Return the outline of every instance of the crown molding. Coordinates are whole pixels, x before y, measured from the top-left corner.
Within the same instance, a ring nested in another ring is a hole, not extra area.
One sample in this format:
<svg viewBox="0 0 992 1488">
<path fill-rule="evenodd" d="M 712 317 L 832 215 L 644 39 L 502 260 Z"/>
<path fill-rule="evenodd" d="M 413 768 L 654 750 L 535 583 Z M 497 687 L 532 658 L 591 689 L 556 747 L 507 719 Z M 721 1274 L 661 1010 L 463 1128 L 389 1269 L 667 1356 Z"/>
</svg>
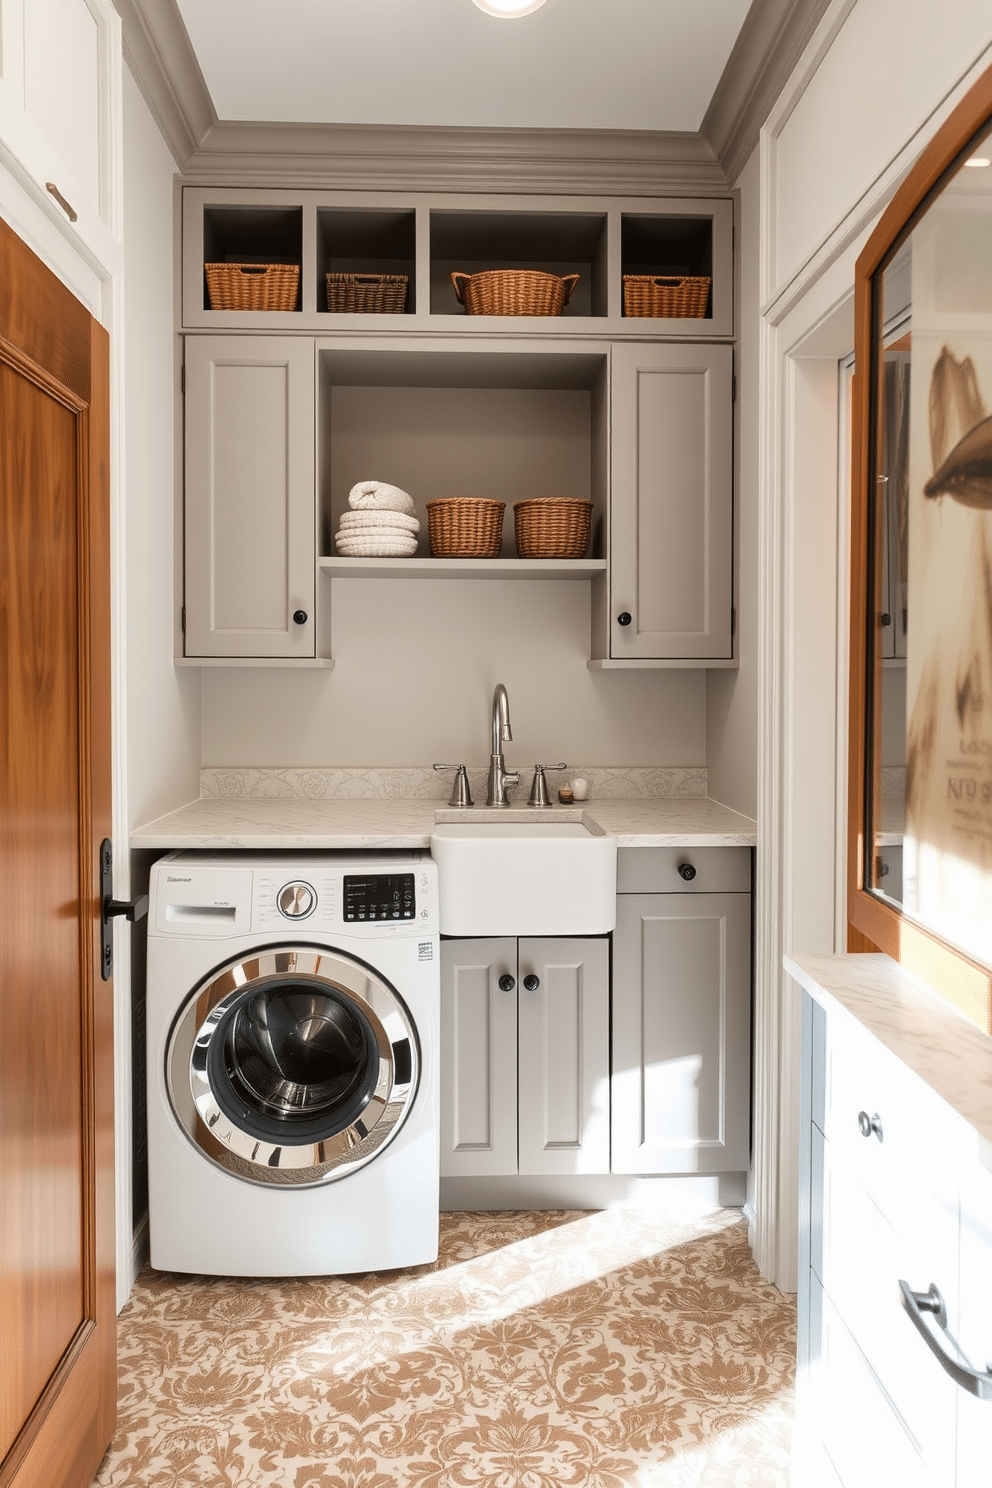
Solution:
<svg viewBox="0 0 992 1488">
<path fill-rule="evenodd" d="M 735 184 L 758 141 L 760 130 L 832 0 L 753 0 L 702 123 L 700 133 L 707 139 L 729 183 Z"/>
<path fill-rule="evenodd" d="M 190 181 L 310 186 L 338 189 L 651 195 L 671 190 L 701 194 L 727 192 L 727 181 L 708 143 L 699 134 L 675 132 L 326 125 L 260 124 L 222 121 L 210 128 L 185 170 Z"/>
<path fill-rule="evenodd" d="M 123 56 L 178 166 L 183 171 L 194 156 L 201 140 L 217 122 L 217 116 L 182 18 L 175 0 L 113 0 L 121 17 Z"/>
</svg>

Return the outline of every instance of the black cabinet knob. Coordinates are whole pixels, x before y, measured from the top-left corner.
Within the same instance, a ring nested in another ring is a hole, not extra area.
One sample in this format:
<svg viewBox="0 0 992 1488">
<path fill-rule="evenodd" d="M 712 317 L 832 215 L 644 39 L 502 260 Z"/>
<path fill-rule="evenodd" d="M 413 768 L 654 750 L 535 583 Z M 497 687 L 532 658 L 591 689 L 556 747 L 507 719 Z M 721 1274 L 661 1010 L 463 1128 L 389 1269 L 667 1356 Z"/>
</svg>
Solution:
<svg viewBox="0 0 992 1488">
<path fill-rule="evenodd" d="M 523 987 L 529 992 L 533 992 L 539 989 L 540 985 L 540 980 L 538 976 L 533 974 L 528 974 L 523 980 Z"/>
<path fill-rule="evenodd" d="M 301 626 L 306 624 L 308 619 L 308 615 L 306 611 L 302 609 L 296 609 L 293 614 L 293 619 L 294 623 Z"/>
<path fill-rule="evenodd" d="M 685 862 L 679 864 L 677 868 L 677 872 L 682 879 L 687 882 L 691 882 L 696 877 L 696 868 L 690 863 Z"/>
<path fill-rule="evenodd" d="M 887 612 L 883 612 L 880 616 L 880 623 L 883 628 L 890 626 L 892 622 L 892 616 Z"/>
<path fill-rule="evenodd" d="M 625 627 L 631 625 L 632 617 L 629 612 L 623 611 L 617 617 L 617 623 L 621 626 Z"/>
<path fill-rule="evenodd" d="M 498 985 L 499 989 L 505 992 L 513 991 L 516 985 L 515 978 L 509 974 L 503 974 L 498 980 Z"/>
</svg>

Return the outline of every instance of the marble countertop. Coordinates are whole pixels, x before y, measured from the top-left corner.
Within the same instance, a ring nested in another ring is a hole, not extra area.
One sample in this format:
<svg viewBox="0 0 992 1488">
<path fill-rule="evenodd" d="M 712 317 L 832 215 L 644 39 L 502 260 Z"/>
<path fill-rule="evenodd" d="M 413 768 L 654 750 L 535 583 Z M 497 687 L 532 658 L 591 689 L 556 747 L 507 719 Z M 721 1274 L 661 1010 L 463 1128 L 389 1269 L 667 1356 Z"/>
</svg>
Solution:
<svg viewBox="0 0 992 1488">
<path fill-rule="evenodd" d="M 435 821 L 485 819 L 532 821 L 545 815 L 557 820 L 577 820 L 616 837 L 619 847 L 686 846 L 755 846 L 757 838 L 756 822 L 710 799 L 657 799 L 635 798 L 593 799 L 572 808 L 556 807 L 541 813 L 520 806 L 497 812 L 476 807 L 460 813 L 431 798 L 284 798 L 276 799 L 203 797 L 135 829 L 130 836 L 133 849 L 279 849 L 324 850 L 365 848 L 410 849 L 427 848 Z"/>
<path fill-rule="evenodd" d="M 992 1039 L 922 980 L 908 972 L 886 955 L 868 954 L 786 956 L 784 969 L 829 1011 L 832 1003 L 846 1010 L 975 1129 L 983 1143 L 982 1161 L 992 1169 Z"/>
</svg>

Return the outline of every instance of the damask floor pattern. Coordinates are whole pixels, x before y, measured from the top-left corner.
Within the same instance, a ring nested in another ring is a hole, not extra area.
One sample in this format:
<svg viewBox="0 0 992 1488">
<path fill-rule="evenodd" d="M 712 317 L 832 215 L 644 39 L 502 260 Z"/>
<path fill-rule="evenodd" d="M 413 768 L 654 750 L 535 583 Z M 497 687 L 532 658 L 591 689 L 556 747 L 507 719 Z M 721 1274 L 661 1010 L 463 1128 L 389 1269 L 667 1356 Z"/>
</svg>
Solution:
<svg viewBox="0 0 992 1488">
<path fill-rule="evenodd" d="M 681 1223 L 648 1211 L 442 1214 L 440 1257 L 435 1266 L 340 1279 L 245 1281 L 142 1273 L 119 1322 L 120 1424 L 93 1488 L 662 1488 L 787 1488 L 796 1330 L 794 1301 L 762 1281 L 749 1255 L 745 1227 L 736 1209 Z"/>
</svg>

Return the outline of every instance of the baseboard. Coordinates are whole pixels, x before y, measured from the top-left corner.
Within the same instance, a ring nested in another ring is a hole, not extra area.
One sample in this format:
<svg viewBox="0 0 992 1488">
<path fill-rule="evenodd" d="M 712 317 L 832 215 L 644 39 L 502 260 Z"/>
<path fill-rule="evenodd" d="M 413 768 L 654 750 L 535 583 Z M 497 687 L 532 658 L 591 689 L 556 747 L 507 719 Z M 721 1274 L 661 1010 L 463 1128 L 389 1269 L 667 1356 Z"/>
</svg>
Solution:
<svg viewBox="0 0 992 1488">
<path fill-rule="evenodd" d="M 440 1183 L 440 1206 L 442 1211 L 487 1210 L 601 1209 L 629 1207 L 652 1208 L 701 1214 L 722 1207 L 742 1207 L 746 1196 L 746 1176 L 743 1172 L 714 1175 L 675 1175 L 660 1177 L 613 1175 L 511 1176 L 499 1177 L 442 1177 Z"/>
</svg>

